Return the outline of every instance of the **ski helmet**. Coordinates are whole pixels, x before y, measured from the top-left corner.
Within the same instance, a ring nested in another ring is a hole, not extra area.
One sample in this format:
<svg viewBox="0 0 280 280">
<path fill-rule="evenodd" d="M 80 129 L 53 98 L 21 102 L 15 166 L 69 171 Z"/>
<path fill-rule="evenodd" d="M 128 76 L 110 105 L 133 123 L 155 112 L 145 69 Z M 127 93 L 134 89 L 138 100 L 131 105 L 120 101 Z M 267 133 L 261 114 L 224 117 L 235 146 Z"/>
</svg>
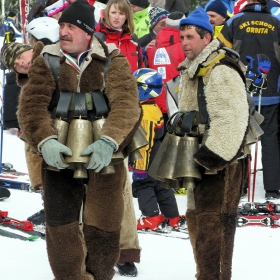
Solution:
<svg viewBox="0 0 280 280">
<path fill-rule="evenodd" d="M 59 41 L 59 25 L 57 20 L 53 18 L 47 17 L 40 17 L 31 21 L 26 27 L 27 32 L 34 36 L 38 41 L 41 41 L 48 40 L 52 43 L 55 43 Z"/>
<path fill-rule="evenodd" d="M 142 68 L 137 70 L 132 74 L 137 78 L 138 92 L 139 100 L 142 101 L 147 100 L 151 98 L 155 98 L 159 96 L 162 92 L 163 82 L 161 74 L 159 74 L 156 70 L 149 68 Z"/>
</svg>

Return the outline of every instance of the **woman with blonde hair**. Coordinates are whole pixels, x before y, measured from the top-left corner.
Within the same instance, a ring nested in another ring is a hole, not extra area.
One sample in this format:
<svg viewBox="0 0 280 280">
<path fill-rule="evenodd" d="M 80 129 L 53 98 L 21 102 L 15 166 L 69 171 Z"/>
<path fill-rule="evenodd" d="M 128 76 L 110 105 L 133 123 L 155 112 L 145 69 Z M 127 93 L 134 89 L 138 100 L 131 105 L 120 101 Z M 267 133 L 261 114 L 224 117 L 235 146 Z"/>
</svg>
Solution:
<svg viewBox="0 0 280 280">
<path fill-rule="evenodd" d="M 103 13 L 97 26 L 95 35 L 107 43 L 114 43 L 120 50 L 123 55 L 126 56 L 131 67 L 131 73 L 140 68 L 144 66 L 142 58 L 142 51 L 140 46 L 138 42 L 138 39 L 134 32 L 133 14 L 130 6 L 128 2 L 124 0 L 110 0 L 105 8 Z"/>
</svg>

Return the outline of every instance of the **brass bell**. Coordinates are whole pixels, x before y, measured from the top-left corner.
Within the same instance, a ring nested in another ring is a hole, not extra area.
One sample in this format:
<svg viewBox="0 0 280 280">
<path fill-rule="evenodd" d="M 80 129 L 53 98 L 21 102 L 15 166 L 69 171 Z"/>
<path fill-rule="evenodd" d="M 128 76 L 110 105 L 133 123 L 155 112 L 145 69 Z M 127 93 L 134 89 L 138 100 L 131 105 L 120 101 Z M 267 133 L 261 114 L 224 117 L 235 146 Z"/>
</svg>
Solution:
<svg viewBox="0 0 280 280">
<path fill-rule="evenodd" d="M 124 152 L 119 151 L 113 153 L 111 161 L 107 168 L 104 167 L 100 172 L 102 174 L 110 174 L 114 173 L 114 169 L 113 165 L 119 163 L 123 161 L 126 155 L 125 156 Z M 100 132 L 106 120 L 107 119 L 102 118 L 92 122 L 93 141 L 94 142 L 98 140 L 101 135 L 100 136 Z"/>
<path fill-rule="evenodd" d="M 148 145 L 148 141 L 146 139 L 146 131 L 142 128 L 141 124 L 136 131 L 130 142 L 127 146 L 127 152 L 130 156 L 130 159 L 132 162 L 141 158 L 143 158 L 142 157 L 138 150 L 147 145 Z"/>
<path fill-rule="evenodd" d="M 182 187 L 186 189 L 186 190 L 189 189 L 194 189 L 195 187 L 195 179 L 192 177 L 186 177 L 183 179 L 182 186 Z"/>
<path fill-rule="evenodd" d="M 251 154 L 250 145 L 245 145 L 243 148 L 243 153 L 247 155 Z"/>
<path fill-rule="evenodd" d="M 192 156 L 198 151 L 199 147 L 199 140 L 197 137 L 183 136 L 185 137 L 181 137 L 179 142 L 178 149 L 178 155 L 175 164 L 174 178 L 190 178 L 201 179 L 201 175 L 199 170 L 199 166 L 195 161 Z"/>
<path fill-rule="evenodd" d="M 170 139 L 171 139 L 172 134 L 168 133 L 167 132 L 155 156 L 148 170 L 148 174 L 152 177 L 158 180 L 158 173 L 161 162 L 165 152 L 168 146 L 169 140 Z"/>
<path fill-rule="evenodd" d="M 141 126 L 143 125 L 139 125 L 138 130 L 140 130 L 142 134 L 146 137 L 147 133 L 147 131 Z"/>
<path fill-rule="evenodd" d="M 243 148 L 243 152 L 244 154 L 248 154 L 252 153 L 250 151 L 250 145 L 254 144 L 256 143 L 256 139 L 253 134 L 251 130 L 249 129 L 245 137 L 245 140 Z"/>
<path fill-rule="evenodd" d="M 93 139 L 92 126 L 90 121 L 82 119 L 73 119 L 70 124 L 69 129 L 66 145 L 68 147 L 72 150 L 72 156 L 66 157 L 65 160 L 69 164 L 69 168 L 75 170 L 74 174 L 74 178 L 87 178 L 87 171 L 85 165 L 89 160 L 90 156 L 80 156 L 81 152 L 88 146 L 93 143 Z"/>
<path fill-rule="evenodd" d="M 253 115 L 253 116 L 258 124 L 260 125 L 264 120 L 264 116 L 262 115 L 257 111 L 255 111 Z"/>
<path fill-rule="evenodd" d="M 256 139 L 253 134 L 251 130 L 249 129 L 245 137 L 245 143 L 243 144 L 248 145 L 254 144 L 256 143 Z"/>
<path fill-rule="evenodd" d="M 69 123 L 60 119 L 55 119 L 53 125 L 57 132 L 57 137 L 58 135 L 57 141 L 64 145 L 66 144 L 69 127 Z M 49 165 L 47 168 L 49 170 L 55 171 L 57 172 L 61 171 L 57 168 Z"/>
<path fill-rule="evenodd" d="M 174 173 L 176 170 L 176 163 L 178 162 L 178 158 L 177 155 L 179 155 L 179 145 L 181 138 L 182 137 L 178 136 L 171 134 L 169 139 L 168 142 L 168 147 L 165 151 L 162 159 L 157 173 L 158 179 L 159 180 L 163 180 L 167 179 L 171 180 L 176 178 L 174 178 Z"/>
<path fill-rule="evenodd" d="M 129 154 L 130 156 L 130 161 L 133 162 L 138 160 L 142 158 L 142 156 L 139 150 L 135 150 Z"/>
<path fill-rule="evenodd" d="M 250 129 L 252 132 L 255 138 L 259 138 L 264 132 L 263 131 L 259 125 L 254 117 L 250 115 L 250 120 L 249 125 Z"/>
<path fill-rule="evenodd" d="M 172 189 L 178 189 L 182 188 L 182 181 L 180 180 L 171 180 L 165 179 L 167 180 L 162 181 L 161 185 L 163 188 Z"/>
<path fill-rule="evenodd" d="M 57 139 L 61 144 L 65 145 L 67 140 L 68 133 L 69 127 L 69 123 L 60 119 L 55 119 L 54 122 L 54 126 L 56 129 L 58 134 L 58 138 Z"/>
</svg>

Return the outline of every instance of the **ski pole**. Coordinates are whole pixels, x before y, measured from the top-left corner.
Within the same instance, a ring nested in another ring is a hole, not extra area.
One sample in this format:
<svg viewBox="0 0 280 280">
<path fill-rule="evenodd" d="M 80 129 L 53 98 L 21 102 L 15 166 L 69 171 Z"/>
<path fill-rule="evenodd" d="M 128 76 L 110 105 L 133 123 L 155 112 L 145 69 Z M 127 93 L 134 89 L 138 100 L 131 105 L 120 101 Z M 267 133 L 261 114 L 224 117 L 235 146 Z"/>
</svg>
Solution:
<svg viewBox="0 0 280 280">
<path fill-rule="evenodd" d="M 258 138 L 256 138 L 255 152 L 254 165 L 253 185 L 252 188 L 252 203 L 254 200 L 255 191 L 256 181 L 257 164 L 258 150 Z M 258 108 L 258 113 L 262 112 L 261 111 L 261 107 L 262 91 L 262 87 L 261 87 L 256 91 L 259 93 Z M 266 81 L 267 73 L 262 73 L 262 79 Z"/>
</svg>

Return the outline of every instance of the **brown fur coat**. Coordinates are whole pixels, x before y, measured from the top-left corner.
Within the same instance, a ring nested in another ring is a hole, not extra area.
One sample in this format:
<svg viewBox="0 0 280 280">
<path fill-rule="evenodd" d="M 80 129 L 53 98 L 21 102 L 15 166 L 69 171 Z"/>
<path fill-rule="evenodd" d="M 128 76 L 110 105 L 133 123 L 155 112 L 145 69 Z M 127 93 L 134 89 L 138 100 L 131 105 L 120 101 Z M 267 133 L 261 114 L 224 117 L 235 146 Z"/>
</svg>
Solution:
<svg viewBox="0 0 280 280">
<path fill-rule="evenodd" d="M 105 94 L 109 102 L 110 111 L 107 120 L 102 129 L 101 134 L 112 140 L 121 151 L 129 142 L 140 122 L 141 110 L 138 100 L 138 91 L 136 81 L 130 71 L 129 65 L 125 57 L 119 53 L 113 57 L 106 75 L 106 80 L 104 84 L 104 61 L 109 57 L 109 50 L 107 46 L 97 38 L 93 37 L 93 48 L 89 51 L 87 56 L 82 64 L 80 71 L 75 70 L 64 56 L 61 57 L 60 66 L 59 83 L 60 91 L 81 92 L 89 92 L 102 89 L 106 83 Z M 23 86 L 19 101 L 19 105 L 17 113 L 20 125 L 24 132 L 26 140 L 34 150 L 37 150 L 39 144 L 49 138 L 56 138 L 57 134 L 52 124 L 51 112 L 49 112 L 48 107 L 51 101 L 55 88 L 55 81 L 50 69 L 46 65 L 44 60 L 40 53 L 47 52 L 61 56 L 59 50 L 59 44 L 47 46 L 42 50 L 42 43 L 37 43 L 34 48 L 34 52 L 31 66 L 28 75 L 28 80 L 24 75 L 18 77 L 18 83 Z"/>
</svg>

